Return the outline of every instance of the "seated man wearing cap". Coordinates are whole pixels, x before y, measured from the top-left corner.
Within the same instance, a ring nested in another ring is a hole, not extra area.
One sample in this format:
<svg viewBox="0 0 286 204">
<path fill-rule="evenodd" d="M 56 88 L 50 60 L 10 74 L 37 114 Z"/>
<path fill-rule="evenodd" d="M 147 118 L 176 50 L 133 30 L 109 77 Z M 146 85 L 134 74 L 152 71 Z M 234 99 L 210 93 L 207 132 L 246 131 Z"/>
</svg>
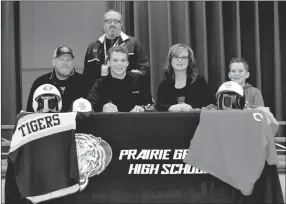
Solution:
<svg viewBox="0 0 286 204">
<path fill-rule="evenodd" d="M 108 64 L 110 70 L 106 70 L 110 72 L 107 76 L 102 78 L 95 83 L 89 93 L 87 98 L 91 103 L 95 112 L 143 112 L 147 110 L 150 111 L 153 103 L 151 94 L 146 77 L 140 75 L 133 77 L 127 74 L 127 68 L 129 63 L 128 59 L 128 55 L 127 48 L 123 46 L 115 46 L 110 48 L 108 52 L 107 64 Z"/>
<path fill-rule="evenodd" d="M 84 96 L 79 94 L 81 91 L 79 85 L 80 85 L 79 81 L 81 78 L 81 74 L 76 72 L 74 68 L 74 55 L 72 50 L 69 47 L 63 46 L 58 48 L 54 51 L 53 60 L 53 66 L 54 68 L 52 72 L 43 75 L 37 78 L 32 85 L 28 99 L 27 106 L 27 112 L 33 112 L 32 103 L 34 91 L 40 86 L 44 84 L 51 84 L 57 87 L 61 93 L 62 97 L 63 106 L 62 107 L 62 112 L 67 112 L 70 108 L 73 101 L 77 98 Z"/>
</svg>

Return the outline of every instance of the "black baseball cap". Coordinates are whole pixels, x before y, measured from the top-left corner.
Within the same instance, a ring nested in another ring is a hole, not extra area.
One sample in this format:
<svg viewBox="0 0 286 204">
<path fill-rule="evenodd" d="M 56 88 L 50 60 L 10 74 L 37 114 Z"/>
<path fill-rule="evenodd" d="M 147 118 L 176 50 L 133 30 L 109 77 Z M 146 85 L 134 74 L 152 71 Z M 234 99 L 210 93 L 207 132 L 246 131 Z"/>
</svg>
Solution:
<svg viewBox="0 0 286 204">
<path fill-rule="evenodd" d="M 60 46 L 62 47 L 58 47 L 55 51 L 54 54 L 54 58 L 56 58 L 64 54 L 68 54 L 72 56 L 73 59 L 74 57 L 74 55 L 72 49 L 66 46 Z"/>
</svg>

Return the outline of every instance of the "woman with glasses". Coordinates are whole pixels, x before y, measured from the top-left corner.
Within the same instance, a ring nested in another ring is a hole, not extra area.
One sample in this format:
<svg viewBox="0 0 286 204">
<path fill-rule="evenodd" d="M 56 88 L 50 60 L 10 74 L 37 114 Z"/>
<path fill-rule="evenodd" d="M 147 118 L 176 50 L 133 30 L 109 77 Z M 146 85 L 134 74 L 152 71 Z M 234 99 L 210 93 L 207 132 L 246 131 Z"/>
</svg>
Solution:
<svg viewBox="0 0 286 204">
<path fill-rule="evenodd" d="M 198 71 L 195 66 L 195 61 L 194 54 L 191 48 L 183 44 L 174 44 L 170 49 L 168 54 L 167 61 L 165 68 L 164 68 L 166 79 L 160 83 L 157 94 L 157 100 L 156 107 L 158 111 L 182 112 L 186 112 L 191 110 L 195 108 L 201 108 L 210 104 L 215 104 L 215 98 L 210 89 L 204 78 L 198 74 Z"/>
</svg>

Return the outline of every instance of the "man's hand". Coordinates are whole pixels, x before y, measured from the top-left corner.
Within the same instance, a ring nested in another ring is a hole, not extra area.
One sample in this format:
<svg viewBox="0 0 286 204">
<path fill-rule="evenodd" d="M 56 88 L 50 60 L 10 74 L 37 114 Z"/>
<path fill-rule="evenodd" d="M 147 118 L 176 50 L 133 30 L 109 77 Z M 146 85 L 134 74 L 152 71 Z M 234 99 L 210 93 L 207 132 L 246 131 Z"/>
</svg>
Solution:
<svg viewBox="0 0 286 204">
<path fill-rule="evenodd" d="M 192 110 L 192 106 L 188 104 L 184 103 L 179 103 L 181 104 L 177 104 L 170 106 L 169 111 L 172 112 L 188 112 Z"/>
<path fill-rule="evenodd" d="M 138 73 L 142 74 L 142 72 L 136 69 L 131 70 L 132 73 Z"/>
<path fill-rule="evenodd" d="M 117 106 L 112 103 L 106 103 L 103 107 L 103 112 L 118 112 Z"/>
<path fill-rule="evenodd" d="M 188 112 L 192 110 L 192 106 L 188 104 L 184 103 L 180 103 L 182 104 L 179 104 L 181 108 L 181 111 L 184 112 Z"/>
<path fill-rule="evenodd" d="M 144 108 L 140 106 L 137 106 L 137 105 L 129 112 L 144 112 Z"/>
<path fill-rule="evenodd" d="M 168 110 L 168 111 L 173 112 L 181 112 L 182 110 L 180 104 L 177 104 L 170 106 Z"/>
</svg>

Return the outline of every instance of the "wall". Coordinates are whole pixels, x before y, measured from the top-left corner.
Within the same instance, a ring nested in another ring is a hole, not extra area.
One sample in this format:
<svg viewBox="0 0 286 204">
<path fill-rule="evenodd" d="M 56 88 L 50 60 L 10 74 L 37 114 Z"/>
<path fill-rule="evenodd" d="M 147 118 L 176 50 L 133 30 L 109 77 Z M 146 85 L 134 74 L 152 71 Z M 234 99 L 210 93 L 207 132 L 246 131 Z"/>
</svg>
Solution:
<svg viewBox="0 0 286 204">
<path fill-rule="evenodd" d="M 52 70 L 52 56 L 54 51 L 58 46 L 67 45 L 73 49 L 75 56 L 75 66 L 77 71 L 82 73 L 84 61 L 84 57 L 88 44 L 98 38 L 102 34 L 103 22 L 103 15 L 107 10 L 106 2 L 41 2 L 32 2 L 24 1 L 20 3 L 20 31 L 21 53 L 22 59 L 21 64 L 22 68 L 21 72 L 22 76 L 22 109 L 26 109 L 27 98 L 33 81 L 39 76 Z"/>
</svg>

